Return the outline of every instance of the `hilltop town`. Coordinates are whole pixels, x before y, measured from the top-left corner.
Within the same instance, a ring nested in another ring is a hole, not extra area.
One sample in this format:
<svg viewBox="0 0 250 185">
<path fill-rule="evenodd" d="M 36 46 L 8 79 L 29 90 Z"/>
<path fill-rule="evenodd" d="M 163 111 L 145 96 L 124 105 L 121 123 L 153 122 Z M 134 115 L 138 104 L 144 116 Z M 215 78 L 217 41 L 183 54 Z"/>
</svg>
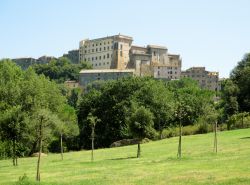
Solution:
<svg viewBox="0 0 250 185">
<path fill-rule="evenodd" d="M 65 83 L 69 86 L 79 86 L 86 87 L 88 84 L 98 80 L 107 80 L 116 79 L 127 76 L 150 76 L 157 79 L 168 80 L 174 80 L 187 77 L 196 80 L 201 87 L 209 90 L 217 91 L 221 89 L 220 81 L 218 72 L 208 71 L 203 67 L 192 67 L 186 70 L 182 70 L 182 59 L 180 54 L 172 54 L 168 52 L 168 48 L 165 46 L 154 45 L 150 44 L 146 46 L 141 46 L 133 45 L 133 37 L 119 34 L 116 35 L 93 39 L 86 39 L 79 42 L 79 48 L 74 50 L 68 51 L 68 53 L 63 55 L 63 57 L 67 57 L 73 64 L 77 64 L 83 61 L 90 63 L 92 69 L 85 69 L 80 71 L 79 81 L 69 80 Z M 43 56 L 37 59 L 31 58 L 20 58 L 12 59 L 15 63 L 25 69 L 34 64 L 46 64 L 56 57 L 50 56 Z"/>
</svg>

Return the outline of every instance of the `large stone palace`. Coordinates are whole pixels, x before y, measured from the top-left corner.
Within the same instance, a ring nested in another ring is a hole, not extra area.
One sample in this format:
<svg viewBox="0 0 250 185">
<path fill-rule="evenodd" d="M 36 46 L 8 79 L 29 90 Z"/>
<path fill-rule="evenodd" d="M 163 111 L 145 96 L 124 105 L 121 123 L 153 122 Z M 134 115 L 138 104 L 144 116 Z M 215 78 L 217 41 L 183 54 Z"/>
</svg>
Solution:
<svg viewBox="0 0 250 185">
<path fill-rule="evenodd" d="M 119 34 L 118 35 L 110 36 L 105 37 L 91 40 L 88 39 L 80 41 L 79 48 L 79 61 L 87 61 L 92 64 L 94 71 L 84 70 L 80 71 L 80 84 L 84 86 L 89 83 L 98 80 L 116 79 L 127 75 L 146 76 L 153 76 L 154 78 L 167 79 L 169 80 L 174 79 L 179 79 L 181 75 L 181 66 L 182 62 L 180 56 L 181 55 L 169 54 L 168 50 L 165 46 L 151 45 L 147 45 L 147 47 L 139 46 L 132 45 L 133 39 L 132 37 Z"/>
</svg>

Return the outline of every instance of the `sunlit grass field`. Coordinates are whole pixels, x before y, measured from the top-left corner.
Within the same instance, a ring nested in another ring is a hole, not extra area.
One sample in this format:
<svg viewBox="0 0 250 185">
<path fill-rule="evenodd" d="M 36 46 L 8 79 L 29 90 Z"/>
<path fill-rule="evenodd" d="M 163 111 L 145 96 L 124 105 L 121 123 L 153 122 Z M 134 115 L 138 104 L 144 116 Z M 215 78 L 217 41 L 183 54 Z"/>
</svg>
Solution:
<svg viewBox="0 0 250 185">
<path fill-rule="evenodd" d="M 154 141 L 141 145 L 142 157 L 139 159 L 135 158 L 137 147 L 136 145 L 131 146 L 107 149 L 99 149 L 94 152 L 95 161 L 91 162 L 90 151 L 85 151 L 65 153 L 63 162 L 58 154 L 50 154 L 46 157 L 42 157 L 41 172 L 41 183 L 46 185 L 51 184 L 70 184 L 74 185 L 87 184 L 115 185 L 119 184 L 126 185 L 134 184 L 139 185 L 146 184 L 150 185 L 155 184 L 160 185 L 171 184 L 181 184 L 185 185 L 192 184 L 204 184 L 208 185 L 215 184 L 227 185 L 242 184 L 250 184 L 250 129 L 244 129 L 240 130 L 218 132 L 218 154 L 213 153 L 213 133 L 199 135 L 187 136 L 183 137 L 183 149 L 182 153 L 183 157 L 181 160 L 177 159 L 177 147 L 178 137 L 158 141 Z M 23 158 L 19 160 L 19 166 L 13 168 L 11 160 L 4 160 L 0 161 L 0 185 L 11 184 L 15 184 L 18 180 L 20 176 L 27 175 L 30 181 L 35 181 L 37 158 Z"/>
</svg>

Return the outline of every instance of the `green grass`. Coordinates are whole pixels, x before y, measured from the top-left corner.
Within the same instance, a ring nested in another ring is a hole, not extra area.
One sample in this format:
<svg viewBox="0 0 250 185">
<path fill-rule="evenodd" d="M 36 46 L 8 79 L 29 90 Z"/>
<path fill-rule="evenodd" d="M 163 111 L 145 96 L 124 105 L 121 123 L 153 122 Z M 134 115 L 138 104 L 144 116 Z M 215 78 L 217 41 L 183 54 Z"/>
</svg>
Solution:
<svg viewBox="0 0 250 185">
<path fill-rule="evenodd" d="M 153 184 L 161 185 L 170 184 L 181 184 L 185 185 L 192 184 L 204 184 L 208 185 L 215 184 L 225 185 L 244 184 L 250 184 L 250 129 L 244 129 L 240 130 L 228 131 L 218 133 L 218 154 L 213 153 L 213 133 L 199 135 L 187 136 L 183 137 L 183 158 L 180 160 L 176 158 L 178 138 L 164 139 L 164 140 L 147 143 L 142 145 L 142 156 L 140 159 L 134 158 L 136 155 L 137 146 L 131 146 L 107 149 L 100 149 L 95 151 L 95 161 L 90 163 L 90 151 L 71 152 L 64 155 L 64 160 L 60 161 L 60 155 L 56 154 L 52 154 L 42 158 L 41 173 L 41 184 L 47 185 L 50 184 L 72 184 L 77 185 L 84 184 L 99 184 L 103 185 L 122 184 L 126 185 L 135 184 L 139 185 L 144 184 L 152 185 Z M 27 175 L 29 179 L 33 181 L 35 179 L 37 158 L 24 158 L 19 160 L 19 166 L 15 167 L 12 166 L 11 160 L 6 160 L 0 161 L 0 185 L 13 184 L 17 181 L 20 176 Z"/>
</svg>

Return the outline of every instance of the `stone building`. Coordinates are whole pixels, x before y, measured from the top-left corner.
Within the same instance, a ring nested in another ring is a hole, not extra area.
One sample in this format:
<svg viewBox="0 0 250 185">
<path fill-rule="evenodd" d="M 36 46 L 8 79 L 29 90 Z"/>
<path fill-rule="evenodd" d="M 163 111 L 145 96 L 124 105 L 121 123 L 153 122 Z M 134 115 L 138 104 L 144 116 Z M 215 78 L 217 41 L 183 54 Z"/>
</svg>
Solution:
<svg viewBox="0 0 250 185">
<path fill-rule="evenodd" d="M 12 59 L 12 61 L 22 68 L 24 70 L 28 69 L 29 66 L 36 64 L 46 64 L 50 61 L 44 59 L 45 56 L 41 57 L 37 59 L 29 57 L 19 58 Z"/>
<path fill-rule="evenodd" d="M 168 54 L 168 50 L 165 46 L 151 45 L 147 45 L 147 47 L 138 46 L 132 45 L 133 39 L 132 37 L 118 34 L 120 35 L 117 35 L 106 37 L 91 40 L 87 39 L 80 42 L 79 47 L 79 61 L 86 61 L 90 62 L 95 70 L 99 69 L 102 72 L 98 75 L 103 76 L 104 80 L 109 78 L 113 79 L 114 76 L 116 76 L 116 72 L 107 69 L 124 70 L 130 69 L 134 70 L 133 74 L 137 76 L 151 76 L 155 78 L 171 80 L 172 79 L 179 79 L 181 74 L 181 66 L 182 62 L 179 55 Z M 88 82 L 100 79 L 93 75 L 93 73 L 98 73 L 97 71 L 89 70 L 89 72 L 83 70 L 80 75 L 80 85 L 86 85 L 85 81 Z M 105 77 L 104 73 L 108 73 L 109 77 Z M 121 74 L 126 74 L 127 72 L 123 71 L 125 72 Z M 83 80 L 84 77 L 87 80 Z"/>
<path fill-rule="evenodd" d="M 68 51 L 68 53 L 63 55 L 63 57 L 67 57 L 72 63 L 77 64 L 79 63 L 79 50 L 78 49 L 76 50 L 72 50 Z"/>
<path fill-rule="evenodd" d="M 181 59 L 179 55 L 175 55 L 169 54 L 167 48 L 163 46 L 149 45 L 146 47 L 133 46 L 131 47 L 130 56 L 130 63 L 129 67 L 135 69 L 136 71 L 136 75 L 141 76 L 153 76 L 154 78 L 165 79 L 179 79 L 181 74 L 181 63 L 182 63 Z"/>
<path fill-rule="evenodd" d="M 49 56 L 43 55 L 45 56 L 41 56 L 41 57 L 37 59 L 41 64 L 45 64 L 49 63 L 52 59 L 56 59 L 57 58 L 53 56 Z"/>
<path fill-rule="evenodd" d="M 120 78 L 131 76 L 133 76 L 135 72 L 135 70 L 133 69 L 126 69 L 122 70 L 116 69 L 95 69 L 91 70 L 81 70 L 80 73 L 79 82 L 81 86 L 85 87 L 89 84 L 95 81 L 100 81 L 100 80 L 104 81 L 109 80 L 116 80 Z"/>
<path fill-rule="evenodd" d="M 199 84 L 201 88 L 209 89 L 212 90 L 216 91 L 219 90 L 219 73 L 217 72 L 210 72 L 205 70 L 205 67 L 193 67 L 186 70 L 181 72 L 181 77 L 188 77 L 192 79 L 197 81 Z"/>
<path fill-rule="evenodd" d="M 91 63 L 93 67 L 93 69 L 126 69 L 129 61 L 129 50 L 130 50 L 133 39 L 133 38 L 128 36 L 122 35 L 118 34 L 120 35 L 117 35 L 106 37 L 91 40 L 87 39 L 82 41 L 80 41 L 79 48 L 79 61 L 87 61 Z"/>
</svg>

